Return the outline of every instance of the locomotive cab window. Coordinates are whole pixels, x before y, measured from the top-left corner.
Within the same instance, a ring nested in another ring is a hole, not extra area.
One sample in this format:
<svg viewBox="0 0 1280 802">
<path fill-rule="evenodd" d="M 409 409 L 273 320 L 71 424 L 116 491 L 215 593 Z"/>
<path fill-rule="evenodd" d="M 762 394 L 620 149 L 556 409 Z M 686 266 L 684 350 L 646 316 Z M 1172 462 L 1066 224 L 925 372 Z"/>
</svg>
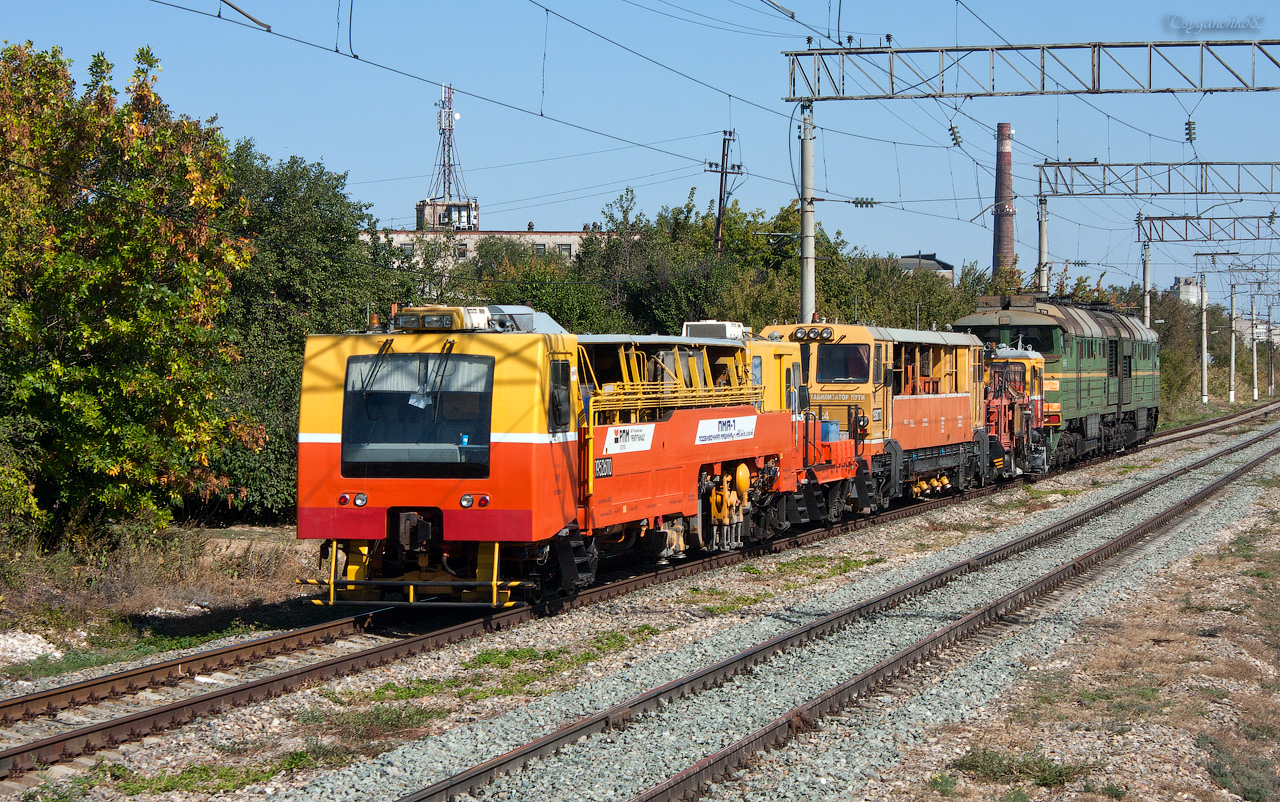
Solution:
<svg viewBox="0 0 1280 802">
<path fill-rule="evenodd" d="M 383 354 L 351 357 L 348 361 L 344 395 L 341 454 L 344 477 L 456 477 L 483 478 L 488 476 L 494 358 L 453 354 L 447 349 L 438 354 Z"/>
<path fill-rule="evenodd" d="M 866 383 L 870 376 L 870 344 L 819 344 L 818 349 L 817 383 Z"/>
<path fill-rule="evenodd" d="M 548 407 L 548 428 L 550 433 L 558 433 L 568 431 L 572 421 L 572 410 L 570 398 L 570 364 L 568 360 L 553 360 L 550 365 L 550 395 Z"/>
</svg>

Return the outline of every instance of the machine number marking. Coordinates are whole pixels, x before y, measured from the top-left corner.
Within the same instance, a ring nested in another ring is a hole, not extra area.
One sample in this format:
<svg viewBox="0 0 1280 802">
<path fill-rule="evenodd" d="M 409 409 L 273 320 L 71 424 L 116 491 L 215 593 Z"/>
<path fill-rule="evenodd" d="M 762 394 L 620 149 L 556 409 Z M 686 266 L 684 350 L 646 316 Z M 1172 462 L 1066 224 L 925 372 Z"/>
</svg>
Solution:
<svg viewBox="0 0 1280 802">
<path fill-rule="evenodd" d="M 655 424 L 642 424 L 640 425 L 609 427 L 606 434 L 603 452 L 606 455 L 647 451 L 651 449 Z"/>
<path fill-rule="evenodd" d="M 753 439 L 755 431 L 756 416 L 743 416 L 734 418 L 705 420 L 699 422 L 695 440 L 695 445 Z"/>
<path fill-rule="evenodd" d="M 595 459 L 594 468 L 594 475 L 596 479 L 611 477 L 613 476 L 613 465 L 612 458 L 608 457 L 604 458 L 599 458 Z"/>
</svg>

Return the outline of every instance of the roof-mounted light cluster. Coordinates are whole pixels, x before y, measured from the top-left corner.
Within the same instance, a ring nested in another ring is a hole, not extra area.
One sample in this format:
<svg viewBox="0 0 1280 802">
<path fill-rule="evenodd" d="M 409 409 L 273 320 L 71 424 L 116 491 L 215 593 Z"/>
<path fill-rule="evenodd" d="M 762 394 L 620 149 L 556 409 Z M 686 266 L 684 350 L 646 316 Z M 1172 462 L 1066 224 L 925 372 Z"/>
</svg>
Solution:
<svg viewBox="0 0 1280 802">
<path fill-rule="evenodd" d="M 793 340 L 802 341 L 830 341 L 834 336 L 834 329 L 829 326 L 818 327 L 798 327 L 793 331 L 791 336 Z"/>
<path fill-rule="evenodd" d="M 392 322 L 395 329 L 403 331 L 453 331 L 484 330 L 490 328 L 492 323 L 492 315 L 486 307 L 453 307 L 433 305 L 424 307 L 411 307 L 398 311 L 393 317 Z"/>
</svg>

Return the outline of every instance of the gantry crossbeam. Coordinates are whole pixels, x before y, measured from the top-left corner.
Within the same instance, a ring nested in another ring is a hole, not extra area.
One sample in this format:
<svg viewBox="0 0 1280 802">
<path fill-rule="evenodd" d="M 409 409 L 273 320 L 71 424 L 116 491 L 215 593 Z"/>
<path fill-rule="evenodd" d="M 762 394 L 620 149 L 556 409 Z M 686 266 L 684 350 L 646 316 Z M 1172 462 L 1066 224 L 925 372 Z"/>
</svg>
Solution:
<svg viewBox="0 0 1280 802">
<path fill-rule="evenodd" d="M 1251 41 L 1192 41 L 1056 44 L 910 48 L 874 47 L 809 49 L 783 52 L 789 62 L 789 92 L 786 101 L 807 103 L 822 100 L 917 98 L 943 98 L 1116 93 L 1188 93 L 1280 90 L 1280 40 Z"/>
<path fill-rule="evenodd" d="M 1109 196 L 1190 195 L 1204 194 L 1221 195 L 1270 195 L 1280 193 L 1280 163 L 1268 162 L 1116 163 L 1080 162 L 1046 162 L 1038 166 L 1038 195 L 1086 197 Z"/>
<path fill-rule="evenodd" d="M 1260 217 L 1232 217 L 1210 218 L 1183 216 L 1159 217 L 1139 217 L 1137 224 L 1139 242 L 1177 242 L 1251 240 L 1266 240 L 1280 238 L 1280 233 L 1275 230 L 1276 216 L 1271 215 Z"/>
</svg>

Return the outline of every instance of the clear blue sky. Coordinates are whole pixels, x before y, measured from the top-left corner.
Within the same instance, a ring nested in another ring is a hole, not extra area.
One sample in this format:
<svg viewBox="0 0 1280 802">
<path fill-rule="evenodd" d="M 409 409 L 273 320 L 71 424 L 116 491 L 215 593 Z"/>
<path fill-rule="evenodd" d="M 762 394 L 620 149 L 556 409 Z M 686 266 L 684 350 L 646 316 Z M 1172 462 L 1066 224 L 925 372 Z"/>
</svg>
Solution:
<svg viewBox="0 0 1280 802">
<path fill-rule="evenodd" d="M 467 3 L 385 0 L 235 0 L 280 36 L 264 33 L 218 0 L 41 1 L 7 4 L 0 29 L 5 40 L 61 47 L 82 79 L 92 54 L 102 50 L 116 65 L 116 84 L 124 84 L 136 48 L 149 44 L 163 63 L 159 92 L 176 112 L 202 118 L 215 115 L 229 139 L 250 138 L 273 159 L 296 155 L 348 174 L 350 189 L 387 227 L 412 227 L 415 202 L 427 196 L 437 143 L 435 108 L 441 81 L 456 87 L 457 140 L 466 187 L 480 202 L 484 229 L 578 230 L 630 184 L 645 212 L 683 203 L 692 188 L 699 207 L 715 200 L 719 178 L 701 166 L 720 157 L 720 130 L 735 128 L 739 142 L 731 160 L 747 168 L 734 196 L 743 207 L 774 212 L 794 198 L 799 155 L 783 50 L 804 49 L 810 31 L 758 0 L 483 0 Z M 873 198 L 886 204 L 870 210 L 832 202 L 817 205 L 820 225 L 875 254 L 933 252 L 948 263 L 990 265 L 995 124 L 1013 123 L 1019 266 L 1029 270 L 1036 262 L 1035 164 L 1046 158 L 1104 161 L 1279 160 L 1275 145 L 1280 97 L 1271 92 L 1210 95 L 1003 98 L 956 101 L 823 102 L 815 108 L 818 195 Z M 1190 38 L 1169 23 L 1253 17 L 1258 27 L 1215 38 L 1280 39 L 1280 12 L 1260 0 L 1159 4 L 1089 0 L 1056 3 L 920 0 L 876 4 L 823 0 L 786 0 L 800 22 L 875 45 L 887 32 L 900 47 L 966 44 L 1156 41 Z M 1125 284 L 1141 278 L 1134 215 L 1195 214 L 1226 198 L 1201 199 L 1050 199 L 1050 259 L 1089 262 L 1071 272 Z M 1153 245 L 1155 284 L 1164 287 L 1193 271 L 1196 251 L 1223 250 L 1263 253 L 1280 248 L 1267 243 Z M 1217 208 L 1210 214 L 1269 214 L 1271 201 L 1247 201 Z M 1183 142 L 1184 124 L 1190 110 L 1198 128 L 1195 148 Z M 949 147 L 952 121 L 964 137 L 962 148 Z M 1209 282 L 1215 301 L 1223 297 L 1222 279 Z"/>
</svg>

